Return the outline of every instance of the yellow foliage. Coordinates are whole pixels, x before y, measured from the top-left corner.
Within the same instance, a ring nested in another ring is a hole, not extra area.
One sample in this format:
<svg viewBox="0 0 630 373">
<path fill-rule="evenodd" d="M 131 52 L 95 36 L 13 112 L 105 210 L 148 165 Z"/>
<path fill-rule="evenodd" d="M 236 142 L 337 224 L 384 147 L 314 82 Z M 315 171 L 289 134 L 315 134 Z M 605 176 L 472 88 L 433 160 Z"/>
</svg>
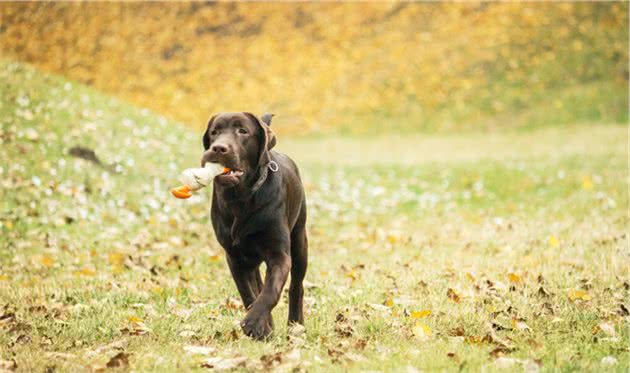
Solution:
<svg viewBox="0 0 630 373">
<path fill-rule="evenodd" d="M 518 274 L 510 272 L 509 274 L 508 272 L 508 278 L 511 284 L 520 284 L 522 280 L 521 276 L 518 275 Z"/>
<path fill-rule="evenodd" d="M 421 340 L 427 340 L 431 338 L 433 334 L 433 332 L 429 326 L 425 324 L 420 322 L 416 322 L 412 329 L 412 331 L 413 335 Z"/>
<path fill-rule="evenodd" d="M 412 311 L 410 317 L 413 319 L 423 318 L 431 315 L 433 311 L 429 310 L 421 310 L 419 311 Z"/>
<path fill-rule="evenodd" d="M 568 296 L 571 301 L 581 300 L 585 301 L 589 301 L 593 298 L 586 291 L 582 290 L 574 290 L 576 289 L 569 291 Z"/>
<path fill-rule="evenodd" d="M 537 95 L 542 95 L 555 86 L 596 79 L 610 80 L 623 87 L 627 86 L 628 34 L 628 5 L 624 3 L 589 4 L 582 3 L 302 3 L 7 3 L 0 5 L 0 50 L 8 55 L 37 65 L 49 71 L 61 73 L 195 126 L 202 128 L 212 112 L 235 110 L 283 113 L 277 117 L 277 131 L 287 133 L 325 132 L 338 125 L 350 126 L 354 132 L 366 132 L 371 125 L 397 129 L 408 118 L 436 118 L 443 128 L 453 121 L 474 120 L 488 113 L 496 115 L 521 106 Z M 412 128 L 423 127 L 426 123 L 413 122 Z"/>
</svg>

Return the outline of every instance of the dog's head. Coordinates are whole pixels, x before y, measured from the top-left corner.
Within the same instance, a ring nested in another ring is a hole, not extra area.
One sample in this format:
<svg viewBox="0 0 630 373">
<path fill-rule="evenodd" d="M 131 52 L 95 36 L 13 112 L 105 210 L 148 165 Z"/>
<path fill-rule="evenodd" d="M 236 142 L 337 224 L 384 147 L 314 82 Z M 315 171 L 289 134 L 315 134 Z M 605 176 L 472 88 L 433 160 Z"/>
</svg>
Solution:
<svg viewBox="0 0 630 373">
<path fill-rule="evenodd" d="M 261 167 L 267 167 L 270 160 L 269 150 L 276 144 L 275 136 L 270 128 L 272 114 L 266 114 L 259 118 L 248 112 L 238 113 L 221 113 L 212 117 L 203 136 L 204 151 L 201 161 L 202 168 L 208 162 L 218 163 L 231 170 L 216 177 L 218 183 L 225 186 L 236 186 L 244 180 L 253 178 Z"/>
</svg>

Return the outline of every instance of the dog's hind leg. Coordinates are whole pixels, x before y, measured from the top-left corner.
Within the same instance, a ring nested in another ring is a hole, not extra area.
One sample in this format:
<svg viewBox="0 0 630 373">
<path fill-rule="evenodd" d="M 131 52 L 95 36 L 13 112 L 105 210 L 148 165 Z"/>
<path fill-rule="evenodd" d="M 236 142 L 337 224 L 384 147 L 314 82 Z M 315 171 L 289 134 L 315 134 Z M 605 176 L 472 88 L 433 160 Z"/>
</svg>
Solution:
<svg viewBox="0 0 630 373">
<path fill-rule="evenodd" d="M 306 218 L 306 206 L 303 204 L 296 224 L 291 233 L 291 259 L 292 263 L 291 272 L 291 277 L 289 291 L 289 307 L 288 324 L 297 323 L 304 324 L 303 307 L 303 297 L 304 293 L 303 286 L 303 282 L 307 269 L 308 247 L 308 243 L 305 226 Z"/>
</svg>

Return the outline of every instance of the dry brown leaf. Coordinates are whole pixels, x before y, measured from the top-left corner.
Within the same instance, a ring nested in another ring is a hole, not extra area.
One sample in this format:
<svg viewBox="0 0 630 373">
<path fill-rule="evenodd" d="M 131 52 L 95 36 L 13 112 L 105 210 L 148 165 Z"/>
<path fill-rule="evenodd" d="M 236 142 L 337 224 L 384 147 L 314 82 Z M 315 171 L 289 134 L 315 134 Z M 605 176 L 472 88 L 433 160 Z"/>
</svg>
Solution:
<svg viewBox="0 0 630 373">
<path fill-rule="evenodd" d="M 512 319 L 512 325 L 514 329 L 524 331 L 528 331 L 532 330 L 530 328 L 524 321 L 516 319 Z"/>
<path fill-rule="evenodd" d="M 15 360 L 13 359 L 9 360 L 0 360 L 0 370 L 11 371 L 15 371 L 17 368 L 17 364 Z"/>
<path fill-rule="evenodd" d="M 228 297 L 225 302 L 225 308 L 234 310 L 241 309 L 243 308 L 243 304 L 242 301 L 234 297 Z"/>
<path fill-rule="evenodd" d="M 550 295 L 550 293 L 542 286 L 540 286 L 537 292 L 538 295 L 542 297 L 549 297 Z"/>
<path fill-rule="evenodd" d="M 461 301 L 461 297 L 454 289 L 450 288 L 448 288 L 447 293 L 448 298 L 454 301 L 454 302 L 458 303 Z"/>
<path fill-rule="evenodd" d="M 129 364 L 129 354 L 128 354 L 124 352 L 119 352 L 119 353 L 115 355 L 107 362 L 106 366 L 109 368 L 126 368 Z"/>
<path fill-rule="evenodd" d="M 489 353 L 491 357 L 496 358 L 497 358 L 504 355 L 509 354 L 512 350 L 504 346 L 499 346 L 495 348 Z"/>
</svg>

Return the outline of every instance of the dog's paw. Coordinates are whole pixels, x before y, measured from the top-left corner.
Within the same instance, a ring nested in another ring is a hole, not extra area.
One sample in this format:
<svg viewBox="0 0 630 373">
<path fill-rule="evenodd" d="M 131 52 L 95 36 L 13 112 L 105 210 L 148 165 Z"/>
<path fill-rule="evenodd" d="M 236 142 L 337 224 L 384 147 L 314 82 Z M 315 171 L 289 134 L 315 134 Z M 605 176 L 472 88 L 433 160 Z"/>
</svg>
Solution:
<svg viewBox="0 0 630 373">
<path fill-rule="evenodd" d="M 266 339 L 270 336 L 273 329 L 273 324 L 271 314 L 267 312 L 261 313 L 250 310 L 240 324 L 243 331 L 246 335 L 255 339 L 260 340 Z"/>
</svg>

